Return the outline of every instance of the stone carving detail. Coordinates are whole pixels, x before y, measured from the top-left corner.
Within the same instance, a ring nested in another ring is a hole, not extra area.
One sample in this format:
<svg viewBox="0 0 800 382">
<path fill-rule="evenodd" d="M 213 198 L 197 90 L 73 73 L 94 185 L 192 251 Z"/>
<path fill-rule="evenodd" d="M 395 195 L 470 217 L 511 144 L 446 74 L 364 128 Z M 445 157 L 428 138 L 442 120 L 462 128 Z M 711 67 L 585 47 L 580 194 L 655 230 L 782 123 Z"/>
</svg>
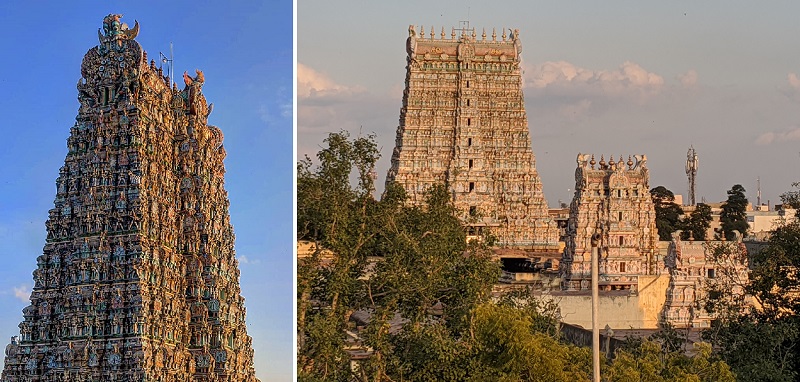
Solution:
<svg viewBox="0 0 800 382">
<path fill-rule="evenodd" d="M 565 247 L 560 266 L 564 289 L 577 290 L 587 289 L 591 276 L 591 240 L 594 233 L 599 233 L 599 283 L 601 290 L 626 290 L 636 292 L 638 276 L 659 273 L 656 256 L 658 237 L 655 224 L 655 211 L 649 191 L 649 173 L 644 155 L 629 156 L 626 163 L 621 155 L 616 162 L 612 156 L 607 164 L 603 155 L 598 163 L 593 155 L 578 154 L 577 161 L 575 194 L 570 206 L 570 215 L 567 225 Z"/>
<path fill-rule="evenodd" d="M 670 274 L 670 279 L 665 302 L 660 319 L 662 323 L 667 323 L 676 328 L 708 328 L 715 316 L 704 310 L 700 302 L 706 295 L 708 286 L 712 284 L 719 288 L 730 291 L 732 296 L 744 300 L 745 288 L 748 278 L 748 269 L 747 252 L 739 234 L 735 241 L 680 241 L 680 231 L 676 231 L 670 242 L 663 264 Z"/>
<path fill-rule="evenodd" d="M 38 256 L 30 305 L 24 309 L 19 337 L 13 337 L 7 347 L 1 381 L 240 381 L 255 382 L 252 342 L 246 331 L 244 300 L 240 293 L 233 232 L 228 213 L 229 202 L 224 186 L 222 131 L 206 123 L 210 108 L 202 94 L 203 76 L 201 71 L 179 90 L 147 56 L 135 39 L 139 28 L 138 23 L 131 29 L 121 22 L 121 15 L 108 15 L 103 21 L 99 45 L 85 54 L 77 87 L 80 109 L 67 141 L 68 153 L 56 180 L 56 196 L 46 224 L 47 238 L 42 255 Z M 210 359 L 206 367 L 196 368 L 196 358 Z"/>
<path fill-rule="evenodd" d="M 447 40 L 443 28 L 441 38 L 436 38 L 433 26 L 430 35 L 411 25 L 407 42 L 407 70 L 402 108 L 387 183 L 396 182 L 405 188 L 411 203 L 423 203 L 425 191 L 434 184 L 447 182 L 457 207 L 474 234 L 488 228 L 498 239 L 498 245 L 540 251 L 557 251 L 559 233 L 555 221 L 549 217 L 532 150 L 521 85 L 518 32 L 514 32 L 511 39 L 499 41 L 494 36 L 488 41 L 484 32 L 480 41 L 474 31 L 462 30 L 459 38 L 455 38 L 455 29 Z"/>
</svg>

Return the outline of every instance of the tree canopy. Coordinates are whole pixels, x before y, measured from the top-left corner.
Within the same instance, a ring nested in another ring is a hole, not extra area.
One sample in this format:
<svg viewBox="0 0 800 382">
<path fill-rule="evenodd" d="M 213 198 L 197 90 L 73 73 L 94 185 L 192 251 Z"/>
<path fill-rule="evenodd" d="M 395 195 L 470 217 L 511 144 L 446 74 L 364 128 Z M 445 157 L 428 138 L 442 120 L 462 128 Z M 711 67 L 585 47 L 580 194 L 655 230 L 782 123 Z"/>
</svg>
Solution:
<svg viewBox="0 0 800 382">
<path fill-rule="evenodd" d="M 703 241 L 707 240 L 707 233 L 712 219 L 712 215 L 710 206 L 704 203 L 700 203 L 695 206 L 694 212 L 693 210 L 690 215 L 683 220 L 682 227 L 683 230 L 681 238 L 684 240 L 688 240 L 691 236 L 694 240 Z"/>
<path fill-rule="evenodd" d="M 735 236 L 734 231 L 738 231 L 741 235 L 746 236 L 749 228 L 746 215 L 746 210 L 748 201 L 745 195 L 745 190 L 742 186 L 737 184 L 727 191 L 728 197 L 727 201 L 722 206 L 722 210 L 720 214 L 720 219 L 722 235 L 728 240 L 733 240 Z"/>
<path fill-rule="evenodd" d="M 731 367 L 741 381 L 793 381 L 800 377 L 800 303 L 798 270 L 800 266 L 800 224 L 795 220 L 772 231 L 766 247 L 751 255 L 751 267 L 746 292 L 756 300 L 757 309 L 749 309 L 742 303 L 734 303 L 732 307 L 724 301 L 729 298 L 729 290 L 718 290 L 710 296 L 706 306 L 722 305 L 723 309 L 704 336 L 712 342 L 720 355 Z"/>
<path fill-rule="evenodd" d="M 489 295 L 500 274 L 499 263 L 491 258 L 486 240 L 466 242 L 466 232 L 444 184 L 430 187 L 423 206 L 408 205 L 404 189 L 389 183 L 380 201 L 373 198 L 372 170 L 379 156 L 373 136 L 352 138 L 345 132 L 330 134 L 315 163 L 308 157 L 298 163 L 297 218 L 298 239 L 313 243 L 313 251 L 298 258 L 297 283 L 298 381 L 589 381 L 591 374 L 591 350 L 564 343 L 559 333 L 559 324 L 552 305 L 540 305 L 528 293 L 492 301 Z M 730 371 L 701 348 L 700 357 L 688 357 L 676 352 L 662 351 L 658 343 L 645 342 L 640 348 L 620 353 L 612 360 L 604 360 L 603 371 L 610 380 L 621 381 L 635 375 L 652 381 L 730 380 Z M 356 367 L 350 364 L 353 348 L 363 350 Z"/>
<path fill-rule="evenodd" d="M 667 189 L 663 186 L 658 186 L 650 190 L 650 192 L 654 205 L 656 217 L 656 227 L 661 241 L 666 241 L 671 240 L 671 235 L 677 230 L 682 229 L 681 216 L 683 215 L 683 211 L 680 206 L 674 203 L 675 198 L 673 192 Z"/>
</svg>

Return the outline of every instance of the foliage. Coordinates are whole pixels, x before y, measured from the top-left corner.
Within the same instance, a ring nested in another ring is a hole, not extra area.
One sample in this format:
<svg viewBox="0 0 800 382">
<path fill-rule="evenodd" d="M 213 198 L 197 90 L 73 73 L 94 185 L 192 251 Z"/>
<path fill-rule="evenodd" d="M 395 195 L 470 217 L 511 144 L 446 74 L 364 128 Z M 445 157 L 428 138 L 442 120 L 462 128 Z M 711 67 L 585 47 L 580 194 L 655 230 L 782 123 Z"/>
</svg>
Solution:
<svg viewBox="0 0 800 382">
<path fill-rule="evenodd" d="M 780 196 L 783 204 L 788 206 L 796 210 L 800 210 L 800 190 L 791 190 L 793 191 L 788 191 Z M 800 188 L 800 182 L 792 182 L 792 187 L 796 189 Z"/>
<path fill-rule="evenodd" d="M 742 186 L 737 184 L 727 191 L 728 197 L 727 201 L 722 206 L 722 210 L 720 214 L 721 231 L 726 240 L 734 240 L 735 236 L 734 231 L 738 231 L 742 236 L 746 236 L 749 226 L 746 216 L 746 210 L 748 201 L 745 195 L 745 190 Z"/>
<path fill-rule="evenodd" d="M 800 297 L 797 293 L 800 287 L 797 271 L 800 266 L 800 223 L 795 221 L 774 230 L 766 247 L 752 256 L 752 267 L 746 292 L 756 299 L 758 309 L 747 310 L 725 302 L 730 296 L 729 288 L 718 288 L 710 297 L 711 307 L 719 310 L 719 318 L 712 323 L 712 328 L 704 334 L 717 348 L 720 355 L 731 367 L 741 381 L 793 381 L 800 377 Z"/>
<path fill-rule="evenodd" d="M 666 351 L 659 342 L 651 340 L 644 340 L 637 346 L 631 349 L 630 347 L 617 350 L 614 360 L 602 372 L 606 381 L 699 381 L 735 381 L 735 376 L 728 365 L 711 354 L 711 346 L 706 343 L 699 343 L 695 345 L 696 354 L 691 357 L 687 356 L 681 351 Z"/>
<path fill-rule="evenodd" d="M 702 203 L 700 203 L 695 206 L 695 210 L 683 221 L 683 231 L 681 237 L 682 240 L 689 240 L 690 236 L 695 240 L 700 241 L 705 241 L 710 223 L 712 219 L 711 209 L 709 205 Z"/>
<path fill-rule="evenodd" d="M 556 306 L 551 303 L 537 303 L 527 292 L 507 296 L 495 302 L 490 301 L 490 292 L 499 275 L 499 264 L 491 258 L 485 241 L 467 243 L 465 231 L 444 185 L 433 186 L 427 193 L 424 206 L 408 206 L 404 189 L 389 183 L 380 202 L 372 198 L 372 178 L 369 174 L 377 159 L 377 149 L 373 137 L 351 139 L 346 133 L 335 133 L 326 138 L 327 146 L 318 154 L 316 167 L 308 157 L 298 164 L 298 239 L 312 242 L 315 248 L 310 255 L 299 258 L 297 274 L 298 380 L 307 382 L 326 381 L 564 381 L 589 380 L 591 373 L 591 350 L 560 343 Z M 708 373 L 725 381 L 723 373 L 698 370 L 693 359 L 665 362 L 674 359 L 661 357 L 653 369 L 686 377 Z M 370 349 L 356 367 L 351 367 L 349 349 Z M 651 363 L 646 352 L 623 359 L 644 365 Z M 356 328 L 351 319 L 355 312 L 370 316 Z M 703 358 L 708 370 L 716 370 L 717 364 Z M 614 362 L 607 370 L 623 369 Z"/>
<path fill-rule="evenodd" d="M 352 312 L 359 307 L 363 296 L 358 279 L 366 266 L 369 248 L 374 247 L 377 232 L 373 214 L 376 204 L 372 197 L 372 179 L 369 173 L 379 156 L 374 137 L 360 137 L 351 141 L 346 131 L 329 135 L 325 142 L 328 146 L 318 153 L 319 166 L 312 168 L 312 161 L 307 157 L 298 164 L 297 194 L 298 204 L 297 210 L 298 238 L 314 242 L 315 250 L 311 256 L 298 261 L 297 279 L 298 301 L 298 375 L 304 380 L 348 381 L 350 376 L 348 356 L 344 351 L 345 339 L 343 335 Z M 351 186 L 350 178 L 354 171 L 358 180 L 356 188 Z M 325 249 L 337 255 L 331 259 L 324 258 Z"/>
<path fill-rule="evenodd" d="M 673 232 L 677 230 L 682 229 L 681 218 L 683 214 L 681 207 L 674 203 L 675 198 L 673 192 L 667 189 L 663 186 L 659 186 L 649 190 L 654 204 L 656 219 L 656 225 L 659 235 L 660 241 L 669 241 Z"/>
<path fill-rule="evenodd" d="M 425 207 L 406 206 L 404 189 L 392 184 L 388 185 L 381 201 L 373 200 L 371 171 L 379 155 L 373 137 L 351 139 L 345 131 L 328 136 L 326 146 L 317 156 L 319 163 L 316 168 L 308 157 L 298 164 L 298 239 L 312 241 L 315 249 L 311 255 L 298 261 L 298 371 L 302 380 L 350 380 L 349 357 L 345 352 L 345 330 L 350 329 L 350 316 L 358 310 L 370 313 L 369 325 L 361 332 L 359 341 L 373 349 L 373 355 L 360 372 L 368 380 L 382 380 L 388 370 L 393 370 L 402 355 L 394 351 L 403 339 L 409 341 L 440 336 L 442 340 L 457 341 L 468 331 L 474 308 L 488 299 L 491 287 L 499 275 L 499 265 L 492 260 L 486 247 L 479 243 L 466 243 L 466 235 L 444 185 L 432 187 L 427 194 Z M 399 314 L 405 322 L 399 334 L 388 332 Z M 349 180 L 354 176 L 357 181 L 353 187 Z"/>
</svg>

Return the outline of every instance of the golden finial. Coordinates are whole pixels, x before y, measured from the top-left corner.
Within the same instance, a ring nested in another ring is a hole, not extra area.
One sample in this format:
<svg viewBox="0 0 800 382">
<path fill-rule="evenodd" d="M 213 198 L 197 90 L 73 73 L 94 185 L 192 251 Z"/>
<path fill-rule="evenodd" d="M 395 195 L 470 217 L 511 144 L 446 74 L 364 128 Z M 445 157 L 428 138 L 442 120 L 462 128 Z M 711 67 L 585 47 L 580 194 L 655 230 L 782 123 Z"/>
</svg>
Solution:
<svg viewBox="0 0 800 382">
<path fill-rule="evenodd" d="M 597 162 L 596 162 L 594 154 L 593 153 L 590 161 L 591 168 L 594 169 L 594 165 L 595 166 Z"/>
<path fill-rule="evenodd" d="M 430 32 L 431 40 L 433 40 L 435 36 L 435 30 L 434 26 L 431 26 Z"/>
<path fill-rule="evenodd" d="M 603 169 L 605 168 L 606 164 L 605 159 L 604 161 L 604 157 L 601 153 L 601 158 L 599 164 L 600 164 L 600 168 Z"/>
<path fill-rule="evenodd" d="M 441 34 L 441 39 L 444 40 L 446 35 L 445 33 L 445 29 L 446 28 L 442 27 Z"/>
<path fill-rule="evenodd" d="M 451 27 L 451 40 L 454 40 L 456 36 L 455 30 L 454 27 Z"/>
<path fill-rule="evenodd" d="M 486 40 L 486 35 L 485 28 L 483 28 L 482 33 L 482 40 L 486 41 L 484 40 Z"/>
<path fill-rule="evenodd" d="M 492 39 L 492 41 L 496 41 L 496 28 L 493 28 Z"/>
<path fill-rule="evenodd" d="M 629 168 L 632 168 L 633 164 L 634 164 L 630 155 L 629 155 L 628 159 L 627 164 Z"/>
<path fill-rule="evenodd" d="M 421 25 L 420 28 L 420 35 L 423 39 L 425 34 L 424 29 L 424 25 Z"/>
<path fill-rule="evenodd" d="M 504 28 L 503 27 L 502 34 L 502 40 L 505 41 L 506 41 L 506 37 L 507 37 L 506 33 L 506 29 Z"/>
</svg>

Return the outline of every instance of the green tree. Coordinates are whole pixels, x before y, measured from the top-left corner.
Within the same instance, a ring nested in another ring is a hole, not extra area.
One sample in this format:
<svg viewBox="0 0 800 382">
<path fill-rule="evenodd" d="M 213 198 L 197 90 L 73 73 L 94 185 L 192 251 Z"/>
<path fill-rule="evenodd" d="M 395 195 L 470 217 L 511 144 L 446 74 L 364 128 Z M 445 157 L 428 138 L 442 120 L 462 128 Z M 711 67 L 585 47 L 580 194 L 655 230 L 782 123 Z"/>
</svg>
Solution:
<svg viewBox="0 0 800 382">
<path fill-rule="evenodd" d="M 746 236 L 749 228 L 746 215 L 746 210 L 748 201 L 745 195 L 745 190 L 742 186 L 737 184 L 727 191 L 728 197 L 727 201 L 722 206 L 722 210 L 720 215 L 720 219 L 722 235 L 728 240 L 733 240 L 735 236 L 734 231 L 738 231 L 742 236 Z"/>
<path fill-rule="evenodd" d="M 654 204 L 656 219 L 656 225 L 660 241 L 666 241 L 671 240 L 672 233 L 679 229 L 682 229 L 681 218 L 683 214 L 681 207 L 674 203 L 675 198 L 673 192 L 667 189 L 663 186 L 659 186 L 649 190 Z"/>
<path fill-rule="evenodd" d="M 703 241 L 707 240 L 707 232 L 712 218 L 711 209 L 709 205 L 702 203 L 700 203 L 695 206 L 695 210 L 684 220 L 683 225 L 682 240 L 688 240 L 691 236 L 694 240 Z"/>
<path fill-rule="evenodd" d="M 298 239 L 313 242 L 315 250 L 311 255 L 298 260 L 298 377 L 303 380 L 349 381 L 353 376 L 346 348 L 346 330 L 351 329 L 350 317 L 356 311 L 366 311 L 371 316 L 367 327 L 359 332 L 361 343 L 373 349 L 373 354 L 359 371 L 358 379 L 380 381 L 404 358 L 412 355 L 397 352 L 403 339 L 443 337 L 441 347 L 446 348 L 447 341 L 455 342 L 467 334 L 475 306 L 489 299 L 492 286 L 499 276 L 499 264 L 492 259 L 485 245 L 479 242 L 467 243 L 465 231 L 444 185 L 433 186 L 427 193 L 425 206 L 415 207 L 406 205 L 406 191 L 394 184 L 388 185 L 381 201 L 372 198 L 373 187 L 370 173 L 379 155 L 373 137 L 351 139 L 346 132 L 330 134 L 325 141 L 326 147 L 317 154 L 317 166 L 307 157 L 298 164 Z M 389 333 L 398 314 L 405 323 L 400 332 Z"/>
<path fill-rule="evenodd" d="M 795 381 L 800 375 L 800 305 L 798 269 L 800 269 L 800 223 L 794 221 L 773 231 L 766 247 L 751 256 L 751 267 L 746 292 L 755 298 L 759 309 L 747 309 L 730 297 L 730 288 L 721 288 L 712 291 L 706 304 L 710 310 L 721 313 L 704 336 L 711 340 L 720 355 L 731 367 L 741 381 Z"/>
<path fill-rule="evenodd" d="M 736 381 L 735 376 L 728 365 L 714 356 L 710 345 L 706 343 L 695 344 L 695 355 L 690 357 L 685 355 L 682 351 L 666 351 L 659 342 L 651 340 L 644 340 L 633 348 L 627 347 L 617 351 L 613 360 L 608 366 L 601 371 L 606 381 L 665 381 L 695 381 L 699 382 Z"/>
<path fill-rule="evenodd" d="M 329 135 L 325 142 L 327 146 L 316 155 L 320 165 L 314 167 L 308 156 L 297 165 L 297 206 L 298 239 L 312 241 L 315 249 L 312 255 L 298 261 L 297 279 L 298 301 L 298 374 L 301 380 L 314 381 L 349 381 L 351 372 L 345 347 L 345 334 L 351 313 L 360 305 L 362 295 L 359 278 L 367 264 L 367 257 L 377 234 L 373 213 L 376 203 L 372 197 L 372 178 L 369 173 L 379 156 L 373 136 L 351 139 L 345 131 Z M 358 179 L 356 185 L 352 187 L 350 179 L 354 173 Z M 331 258 L 325 256 L 326 251 L 336 254 Z"/>
<path fill-rule="evenodd" d="M 379 155 L 373 137 L 351 139 L 345 132 L 329 135 L 317 157 L 318 165 L 306 158 L 298 163 L 297 218 L 298 239 L 313 243 L 314 249 L 310 255 L 299 258 L 297 274 L 298 381 L 313 381 L 565 381 L 588 380 L 591 373 L 591 350 L 561 343 L 553 304 L 538 304 L 525 293 L 491 302 L 491 291 L 499 276 L 499 264 L 493 259 L 485 241 L 466 242 L 466 232 L 444 184 L 435 186 L 427 192 L 424 206 L 408 206 L 404 189 L 395 184 L 388 184 L 381 201 L 374 200 L 371 171 Z M 353 344 L 371 351 L 356 369 L 351 367 L 349 349 Z M 670 365 L 676 375 L 700 375 L 689 360 Z M 355 328 L 350 316 L 356 311 L 370 315 L 365 327 Z M 643 364 L 642 356 L 634 355 L 632 359 Z"/>
</svg>

